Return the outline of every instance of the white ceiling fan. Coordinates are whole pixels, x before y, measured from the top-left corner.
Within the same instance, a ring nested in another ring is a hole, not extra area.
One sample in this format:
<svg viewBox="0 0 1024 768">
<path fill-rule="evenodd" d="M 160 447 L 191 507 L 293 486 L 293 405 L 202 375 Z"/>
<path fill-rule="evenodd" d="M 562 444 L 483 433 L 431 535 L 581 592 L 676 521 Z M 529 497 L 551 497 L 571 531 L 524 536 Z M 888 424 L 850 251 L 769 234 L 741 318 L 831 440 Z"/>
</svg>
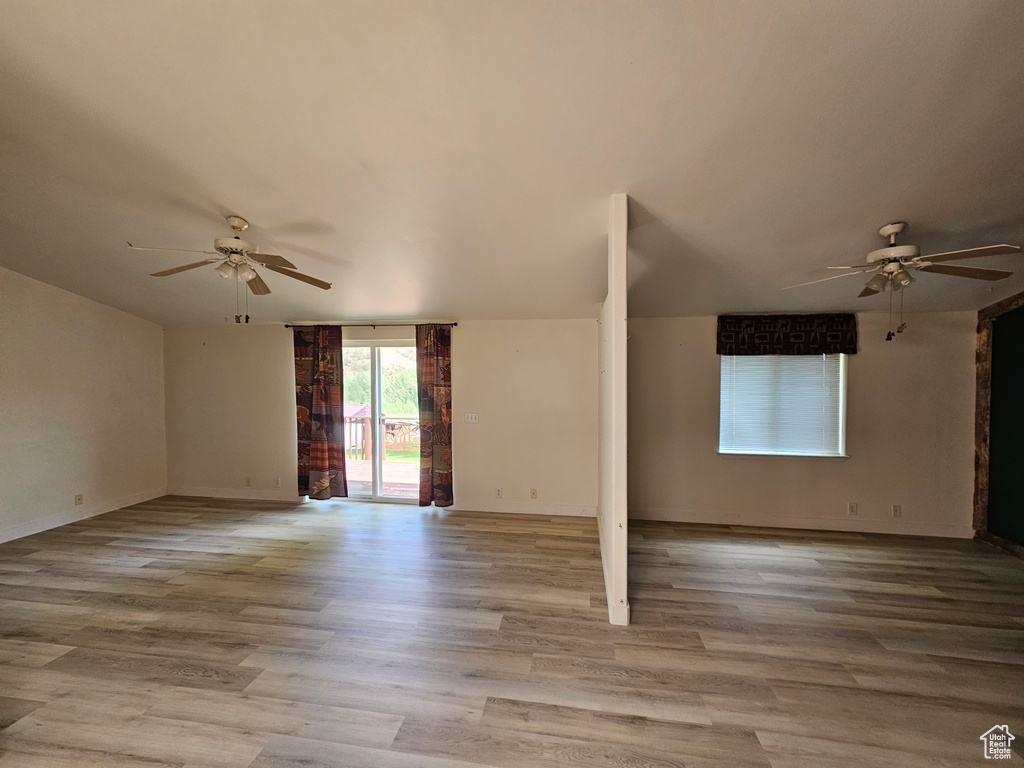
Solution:
<svg viewBox="0 0 1024 768">
<path fill-rule="evenodd" d="M 254 243 L 240 238 L 240 233 L 248 228 L 248 222 L 241 217 L 227 216 L 227 221 L 235 233 L 233 237 L 214 239 L 214 251 L 203 251 L 169 248 L 140 247 L 128 242 L 129 247 L 136 250 L 177 252 L 206 254 L 212 257 L 188 264 L 152 273 L 152 276 L 163 277 L 219 262 L 214 270 L 224 278 L 234 278 L 246 283 L 253 295 L 266 295 L 272 292 L 253 267 L 257 264 L 278 273 L 326 290 L 331 289 L 331 283 L 298 272 L 293 264 L 282 256 L 260 253 Z"/>
<path fill-rule="evenodd" d="M 896 291 L 908 286 L 915 281 L 909 270 L 914 270 L 989 281 L 1001 280 L 1012 275 L 1011 271 L 955 265 L 948 265 L 942 262 L 1014 253 L 1021 251 L 1019 246 L 1001 244 L 927 255 L 921 255 L 917 245 L 896 245 L 896 238 L 907 226 L 906 222 L 894 222 L 879 228 L 879 235 L 889 238 L 889 246 L 869 252 L 865 264 L 830 266 L 829 269 L 849 270 L 841 274 L 786 287 L 783 291 L 849 276 L 874 273 L 857 297 L 870 296 L 887 290 Z"/>
</svg>

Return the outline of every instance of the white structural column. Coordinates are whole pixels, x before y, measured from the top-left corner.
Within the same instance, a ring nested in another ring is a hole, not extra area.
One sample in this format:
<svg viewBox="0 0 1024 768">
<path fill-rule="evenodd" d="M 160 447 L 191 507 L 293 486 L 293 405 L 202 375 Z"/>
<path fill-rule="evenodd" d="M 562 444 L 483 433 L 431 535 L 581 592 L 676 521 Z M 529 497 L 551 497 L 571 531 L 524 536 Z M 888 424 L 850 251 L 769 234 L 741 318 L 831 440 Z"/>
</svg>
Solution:
<svg viewBox="0 0 1024 768">
<path fill-rule="evenodd" d="M 601 550 L 610 623 L 626 626 L 629 622 L 629 607 L 627 593 L 627 298 L 627 252 L 628 196 L 623 193 L 611 195 L 608 236 L 608 291 L 600 315 L 599 399 L 600 403 L 600 484 L 598 520 Z"/>
</svg>

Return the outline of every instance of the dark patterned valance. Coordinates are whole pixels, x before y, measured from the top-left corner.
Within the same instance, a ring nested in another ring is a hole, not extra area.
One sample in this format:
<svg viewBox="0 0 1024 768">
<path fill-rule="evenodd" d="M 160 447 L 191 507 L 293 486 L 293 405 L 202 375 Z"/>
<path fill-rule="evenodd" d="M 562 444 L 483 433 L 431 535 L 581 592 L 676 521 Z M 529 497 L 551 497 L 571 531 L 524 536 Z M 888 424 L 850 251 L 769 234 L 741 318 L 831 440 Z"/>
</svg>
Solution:
<svg viewBox="0 0 1024 768">
<path fill-rule="evenodd" d="M 856 316 L 851 313 L 829 314 L 722 315 L 718 317 L 717 342 L 717 354 L 732 356 L 763 355 L 857 354 L 857 329 Z"/>
</svg>

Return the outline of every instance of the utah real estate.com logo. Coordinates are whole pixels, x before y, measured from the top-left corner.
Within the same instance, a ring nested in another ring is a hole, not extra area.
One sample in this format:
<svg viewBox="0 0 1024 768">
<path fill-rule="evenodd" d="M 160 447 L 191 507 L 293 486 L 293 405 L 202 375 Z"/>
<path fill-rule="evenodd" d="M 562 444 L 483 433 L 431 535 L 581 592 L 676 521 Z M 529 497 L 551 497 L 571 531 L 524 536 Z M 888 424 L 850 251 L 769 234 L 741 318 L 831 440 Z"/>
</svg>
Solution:
<svg viewBox="0 0 1024 768">
<path fill-rule="evenodd" d="M 1007 725 L 995 725 L 988 731 L 979 737 L 984 743 L 984 757 L 987 759 L 1012 759 L 1011 743 L 1015 738 L 1010 732 Z"/>
</svg>

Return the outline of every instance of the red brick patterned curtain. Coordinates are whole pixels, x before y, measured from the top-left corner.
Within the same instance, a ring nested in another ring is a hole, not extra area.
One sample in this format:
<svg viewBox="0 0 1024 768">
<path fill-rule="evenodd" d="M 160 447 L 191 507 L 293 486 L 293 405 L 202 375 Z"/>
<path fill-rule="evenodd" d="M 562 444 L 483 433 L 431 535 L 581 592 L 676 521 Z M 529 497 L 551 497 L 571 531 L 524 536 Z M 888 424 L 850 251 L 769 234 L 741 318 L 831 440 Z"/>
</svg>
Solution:
<svg viewBox="0 0 1024 768">
<path fill-rule="evenodd" d="M 453 504 L 451 380 L 451 326 L 445 325 L 416 325 L 417 376 L 420 424 L 420 462 L 419 505 L 445 507 Z"/>
<path fill-rule="evenodd" d="M 345 466 L 341 327 L 337 326 L 294 327 L 294 348 L 298 434 L 298 493 L 318 500 L 348 496 Z"/>
</svg>

